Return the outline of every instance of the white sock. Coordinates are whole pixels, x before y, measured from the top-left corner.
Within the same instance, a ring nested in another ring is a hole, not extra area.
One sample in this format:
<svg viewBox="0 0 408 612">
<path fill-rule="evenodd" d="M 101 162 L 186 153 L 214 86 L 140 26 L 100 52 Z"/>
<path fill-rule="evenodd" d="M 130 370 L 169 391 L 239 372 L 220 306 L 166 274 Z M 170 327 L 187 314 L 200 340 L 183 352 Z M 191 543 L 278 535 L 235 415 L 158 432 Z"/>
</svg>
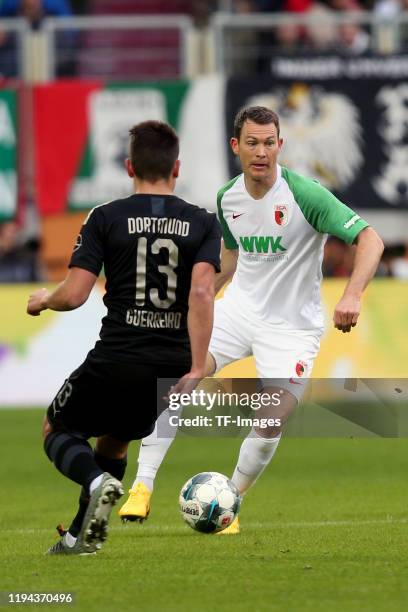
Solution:
<svg viewBox="0 0 408 612">
<path fill-rule="evenodd" d="M 231 480 L 235 484 L 242 496 L 251 487 L 271 460 L 278 446 L 281 435 L 274 438 L 264 438 L 258 435 L 252 430 L 242 443 L 237 464 Z"/>
<path fill-rule="evenodd" d="M 74 537 L 69 531 L 64 535 L 65 543 L 66 543 L 68 547 L 73 547 L 75 544 L 77 540 L 77 537 Z"/>
<path fill-rule="evenodd" d="M 177 427 L 169 427 L 169 415 L 177 414 L 177 412 L 167 409 L 161 415 L 156 423 L 154 431 L 148 436 L 142 440 L 140 447 L 138 461 L 138 471 L 134 482 L 132 488 L 139 482 L 143 482 L 151 492 L 153 490 L 155 477 L 162 462 L 177 433 Z"/>
<path fill-rule="evenodd" d="M 101 475 L 95 478 L 90 484 L 89 489 L 91 495 L 95 489 L 101 484 L 103 478 L 103 474 L 101 474 Z"/>
</svg>

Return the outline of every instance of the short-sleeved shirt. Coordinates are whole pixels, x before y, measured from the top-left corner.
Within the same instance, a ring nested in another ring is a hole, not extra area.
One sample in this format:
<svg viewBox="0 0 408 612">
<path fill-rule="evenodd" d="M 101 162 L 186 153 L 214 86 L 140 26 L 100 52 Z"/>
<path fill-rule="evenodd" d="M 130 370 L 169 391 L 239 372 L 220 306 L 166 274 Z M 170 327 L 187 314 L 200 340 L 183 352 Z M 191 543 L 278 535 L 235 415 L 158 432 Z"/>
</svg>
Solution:
<svg viewBox="0 0 408 612">
<path fill-rule="evenodd" d="M 93 356 L 109 359 L 140 362 L 148 364 L 190 364 L 191 354 L 187 325 L 188 303 L 193 265 L 200 262 L 209 262 L 218 272 L 220 268 L 220 253 L 221 231 L 216 215 L 171 195 L 155 196 L 134 194 L 126 198 L 95 207 L 89 214 L 79 234 L 69 266 L 82 268 L 98 275 L 104 265 L 106 281 L 104 300 L 107 310 L 107 316 L 103 318 L 100 339 L 96 344 Z"/>
<path fill-rule="evenodd" d="M 312 330 L 319 334 L 323 329 L 323 316 L 320 294 L 322 274 L 321 267 L 325 242 L 328 234 L 335 235 L 350 245 L 368 224 L 324 187 L 314 180 L 307 178 L 278 165 L 277 181 L 263 198 L 256 200 L 247 192 L 243 174 L 234 178 L 219 191 L 217 201 L 219 219 L 222 227 L 225 246 L 230 249 L 239 249 L 237 270 L 224 295 L 250 316 L 282 329 L 295 330 Z"/>
</svg>

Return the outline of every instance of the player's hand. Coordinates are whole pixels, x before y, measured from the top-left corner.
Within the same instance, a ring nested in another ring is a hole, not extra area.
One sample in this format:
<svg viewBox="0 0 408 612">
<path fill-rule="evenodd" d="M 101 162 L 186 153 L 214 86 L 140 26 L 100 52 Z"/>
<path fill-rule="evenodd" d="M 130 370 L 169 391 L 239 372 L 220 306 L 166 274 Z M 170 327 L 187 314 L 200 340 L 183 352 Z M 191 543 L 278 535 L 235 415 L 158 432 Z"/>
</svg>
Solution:
<svg viewBox="0 0 408 612">
<path fill-rule="evenodd" d="M 42 311 L 46 309 L 46 301 L 50 294 L 46 288 L 43 288 L 36 291 L 29 296 L 27 307 L 27 313 L 32 316 L 39 316 Z"/>
<path fill-rule="evenodd" d="M 335 308 L 334 313 L 333 320 L 335 328 L 340 330 L 344 333 L 350 332 L 352 327 L 356 326 L 361 308 L 361 303 L 359 298 L 352 296 L 343 296 Z"/>
<path fill-rule="evenodd" d="M 181 378 L 180 378 L 178 382 L 169 389 L 166 399 L 167 401 L 171 394 L 189 394 L 193 391 L 204 376 L 204 372 L 190 371 Z"/>
</svg>

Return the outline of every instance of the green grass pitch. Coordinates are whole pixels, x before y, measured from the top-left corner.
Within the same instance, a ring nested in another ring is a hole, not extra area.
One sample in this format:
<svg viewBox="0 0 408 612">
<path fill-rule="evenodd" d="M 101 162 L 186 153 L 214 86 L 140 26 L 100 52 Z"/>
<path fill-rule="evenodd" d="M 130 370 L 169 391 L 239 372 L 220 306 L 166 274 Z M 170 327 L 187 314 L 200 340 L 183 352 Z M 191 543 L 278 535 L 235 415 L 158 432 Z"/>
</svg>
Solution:
<svg viewBox="0 0 408 612">
<path fill-rule="evenodd" d="M 144 524 L 121 525 L 118 517 L 113 514 L 109 539 L 100 554 L 90 557 L 44 557 L 44 551 L 56 541 L 54 527 L 59 522 L 69 523 L 75 509 L 79 488 L 57 472 L 44 455 L 40 435 L 42 410 L 1 410 L 0 415 L 0 481 L 2 485 L 0 508 L 0 591 L 75 592 L 77 603 L 70 609 L 87 612 L 109 610 L 123 612 L 129 610 L 174 612 L 275 611 L 386 611 L 406 610 L 408 598 L 408 569 L 407 524 L 408 439 L 305 439 L 289 438 L 283 441 L 270 467 L 246 498 L 241 511 L 242 533 L 238 536 L 213 536 L 197 534 L 183 523 L 178 513 L 178 491 L 187 478 L 200 471 L 213 470 L 231 474 L 241 440 L 178 438 L 172 448 L 158 476 L 150 519 Z M 133 443 L 125 485 L 129 487 L 134 471 L 138 443 Z M 30 609 L 50 607 L 30 605 Z"/>
</svg>

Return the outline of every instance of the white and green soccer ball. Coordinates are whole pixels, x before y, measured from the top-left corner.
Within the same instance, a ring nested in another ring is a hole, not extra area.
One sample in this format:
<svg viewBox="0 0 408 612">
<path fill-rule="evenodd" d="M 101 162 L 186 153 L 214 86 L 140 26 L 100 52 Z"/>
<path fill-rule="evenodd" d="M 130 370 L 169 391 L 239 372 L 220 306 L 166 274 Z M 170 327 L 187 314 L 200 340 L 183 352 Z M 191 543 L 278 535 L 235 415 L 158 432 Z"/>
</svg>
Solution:
<svg viewBox="0 0 408 612">
<path fill-rule="evenodd" d="M 181 515 L 188 525 L 198 531 L 205 533 L 213 533 L 221 531 L 230 525 L 238 513 L 241 502 L 241 497 L 235 485 L 224 475 L 217 472 L 202 472 L 189 479 L 184 485 L 181 490 L 179 499 Z"/>
</svg>

